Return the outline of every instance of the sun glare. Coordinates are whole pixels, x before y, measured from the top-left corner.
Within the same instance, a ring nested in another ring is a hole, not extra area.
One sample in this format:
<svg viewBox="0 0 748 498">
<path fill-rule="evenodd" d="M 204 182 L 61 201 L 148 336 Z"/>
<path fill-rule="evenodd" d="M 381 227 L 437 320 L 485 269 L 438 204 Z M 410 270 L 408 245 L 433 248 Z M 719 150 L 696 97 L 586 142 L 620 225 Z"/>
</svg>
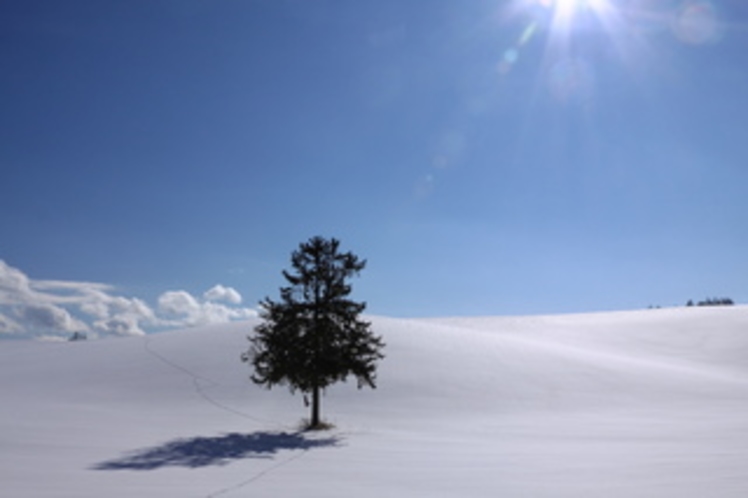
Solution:
<svg viewBox="0 0 748 498">
<path fill-rule="evenodd" d="M 506 49 L 498 66 L 500 73 L 505 74 L 509 73 L 519 60 L 522 49 L 538 32 L 549 31 L 552 45 L 566 39 L 572 33 L 584 19 L 582 14 L 591 14 L 603 25 L 609 29 L 613 23 L 614 11 L 611 2 L 614 0 L 514 0 L 513 5 L 515 11 L 533 12 L 532 18 L 521 33 L 514 45 Z"/>
<path fill-rule="evenodd" d="M 566 30 L 571 29 L 576 15 L 584 11 L 592 11 L 598 16 L 603 16 L 608 9 L 608 0 L 538 0 L 541 5 L 553 10 L 554 26 Z"/>
<path fill-rule="evenodd" d="M 565 17 L 569 17 L 580 7 L 583 0 L 556 0 L 555 5 L 556 12 L 558 16 Z"/>
<path fill-rule="evenodd" d="M 651 0 L 641 0 L 642 8 L 634 9 L 624 6 L 631 0 L 512 0 L 509 15 L 521 14 L 526 20 L 513 43 L 506 47 L 497 65 L 500 74 L 507 75 L 523 62 L 526 52 L 525 48 L 540 37 L 546 44 L 542 64 L 551 92 L 561 102 L 587 102 L 594 93 L 596 69 L 595 57 L 590 54 L 596 50 L 590 44 L 606 43 L 609 47 L 608 54 L 615 54 L 618 63 L 633 71 L 640 71 L 646 62 L 650 33 L 657 34 L 669 31 L 684 45 L 702 45 L 718 43 L 722 38 L 726 27 L 714 0 L 670 0 L 658 3 Z"/>
</svg>

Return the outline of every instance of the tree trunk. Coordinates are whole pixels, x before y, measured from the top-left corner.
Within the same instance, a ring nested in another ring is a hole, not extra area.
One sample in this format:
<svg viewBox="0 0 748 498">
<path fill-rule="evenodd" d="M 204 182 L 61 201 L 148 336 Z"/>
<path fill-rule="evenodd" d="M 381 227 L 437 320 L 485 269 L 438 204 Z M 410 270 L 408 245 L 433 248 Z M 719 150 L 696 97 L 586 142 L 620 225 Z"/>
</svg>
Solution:
<svg viewBox="0 0 748 498">
<path fill-rule="evenodd" d="M 315 386 L 312 392 L 312 411 L 310 423 L 310 428 L 315 429 L 319 427 L 320 421 L 320 391 L 319 387 Z"/>
</svg>

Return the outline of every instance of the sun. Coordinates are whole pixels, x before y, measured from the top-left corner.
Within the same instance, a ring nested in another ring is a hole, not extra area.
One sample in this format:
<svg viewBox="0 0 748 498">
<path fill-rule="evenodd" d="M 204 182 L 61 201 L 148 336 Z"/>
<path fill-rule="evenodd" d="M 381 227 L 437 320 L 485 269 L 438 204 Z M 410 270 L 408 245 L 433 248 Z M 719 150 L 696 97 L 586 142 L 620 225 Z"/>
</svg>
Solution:
<svg viewBox="0 0 748 498">
<path fill-rule="evenodd" d="M 572 39 L 580 40 L 584 37 L 577 37 L 577 33 L 586 34 L 603 31 L 620 47 L 620 38 L 625 20 L 617 3 L 624 0 L 512 0 L 507 8 L 508 16 L 520 15 L 527 16 L 528 21 L 515 43 L 505 49 L 502 59 L 498 65 L 498 69 L 501 74 L 508 74 L 520 59 L 524 47 L 541 32 L 546 38 L 546 54 L 552 53 L 556 56 L 569 57 Z"/>
<path fill-rule="evenodd" d="M 576 10 L 582 6 L 584 0 L 555 0 L 555 6 L 556 12 L 558 16 L 571 16 Z"/>
<path fill-rule="evenodd" d="M 621 37 L 624 19 L 617 4 L 624 0 L 513 0 L 509 13 L 527 14 L 528 22 L 514 43 L 506 49 L 497 67 L 499 72 L 504 75 L 510 73 L 522 58 L 523 50 L 540 32 L 544 35 L 546 47 L 543 57 L 542 64 L 547 70 L 550 86 L 555 96 L 561 100 L 568 101 L 577 99 L 577 95 L 589 95 L 594 84 L 594 72 L 590 63 L 583 56 L 585 42 L 596 43 L 602 39 L 597 34 L 602 33 L 612 41 L 616 51 L 626 57 L 626 49 Z"/>
<path fill-rule="evenodd" d="M 553 10 L 554 26 L 569 29 L 573 23 L 575 16 L 579 13 L 585 11 L 592 11 L 599 16 L 604 15 L 609 8 L 609 0 L 538 0 L 541 5 Z"/>
<path fill-rule="evenodd" d="M 537 24 L 546 26 L 550 33 L 552 38 L 565 38 L 577 30 L 588 28 L 591 22 L 602 24 L 606 30 L 611 30 L 619 17 L 613 4 L 619 0 L 516 0 L 526 8 L 540 13 Z"/>
<path fill-rule="evenodd" d="M 543 6 L 547 8 L 554 8 L 558 10 L 565 11 L 573 11 L 577 7 L 586 2 L 586 0 L 536 0 L 536 2 Z"/>
</svg>

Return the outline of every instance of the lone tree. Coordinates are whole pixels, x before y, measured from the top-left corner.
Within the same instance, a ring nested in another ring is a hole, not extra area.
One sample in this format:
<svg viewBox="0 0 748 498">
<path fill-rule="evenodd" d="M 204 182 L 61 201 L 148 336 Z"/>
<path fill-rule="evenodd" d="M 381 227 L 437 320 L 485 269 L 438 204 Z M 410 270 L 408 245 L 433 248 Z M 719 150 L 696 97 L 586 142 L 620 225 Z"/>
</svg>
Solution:
<svg viewBox="0 0 748 498">
<path fill-rule="evenodd" d="M 262 323 L 254 329 L 255 335 L 247 337 L 252 345 L 241 357 L 242 361 L 251 363 L 254 369 L 251 379 L 256 383 L 271 388 L 275 385 L 288 385 L 292 393 L 298 390 L 306 394 L 311 393 L 311 415 L 309 428 L 320 428 L 320 391 L 333 383 L 346 380 L 349 375 L 356 376 L 359 389 L 365 385 L 375 389 L 376 363 L 385 356 L 381 353 L 384 344 L 381 338 L 373 334 L 369 323 L 359 319 L 359 315 L 366 307 L 366 303 L 358 303 L 348 299 L 351 289 L 346 280 L 360 272 L 366 263 L 350 252 L 339 253 L 339 240 L 316 236 L 301 245 L 291 256 L 292 271 L 282 271 L 289 285 L 280 289 L 280 302 L 266 298 L 260 303 Z"/>
</svg>

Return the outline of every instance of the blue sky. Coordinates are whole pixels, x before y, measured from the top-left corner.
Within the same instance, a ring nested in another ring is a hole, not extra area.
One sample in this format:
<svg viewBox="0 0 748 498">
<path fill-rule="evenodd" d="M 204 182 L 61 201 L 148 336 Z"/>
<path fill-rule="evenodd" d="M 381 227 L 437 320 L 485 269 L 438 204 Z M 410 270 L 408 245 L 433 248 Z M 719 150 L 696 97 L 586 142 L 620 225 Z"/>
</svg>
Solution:
<svg viewBox="0 0 748 498">
<path fill-rule="evenodd" d="M 369 263 L 353 288 L 372 314 L 398 316 L 488 315 L 578 312 L 682 304 L 687 300 L 721 295 L 748 302 L 748 139 L 748 6 L 742 1 L 606 0 L 428 1 L 239 0 L 229 1 L 158 0 L 118 2 L 4 1 L 0 7 L 0 233 L 0 328 L 18 334 L 91 325 L 93 319 L 111 320 L 116 296 L 137 331 L 154 327 L 131 307 L 166 313 L 175 300 L 160 303 L 165 293 L 176 292 L 204 317 L 241 318 L 265 295 L 275 297 L 292 250 L 313 235 L 334 236 Z M 108 310 L 92 315 L 93 288 L 106 295 Z"/>
</svg>

